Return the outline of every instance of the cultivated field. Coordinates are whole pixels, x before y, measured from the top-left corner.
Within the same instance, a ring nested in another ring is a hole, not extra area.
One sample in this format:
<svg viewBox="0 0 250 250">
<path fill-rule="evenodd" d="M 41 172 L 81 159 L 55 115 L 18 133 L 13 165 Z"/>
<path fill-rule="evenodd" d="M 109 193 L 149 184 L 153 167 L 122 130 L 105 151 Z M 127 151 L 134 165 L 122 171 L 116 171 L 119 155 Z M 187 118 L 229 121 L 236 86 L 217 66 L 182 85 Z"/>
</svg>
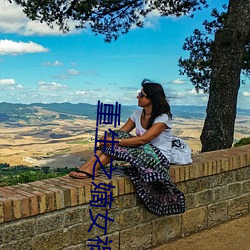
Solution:
<svg viewBox="0 0 250 250">
<path fill-rule="evenodd" d="M 40 125 L 35 122 L 31 125 L 23 124 L 15 124 L 15 126 L 10 124 L 0 123 L 0 162 L 12 165 L 44 166 L 57 167 L 75 167 L 80 165 L 88 156 L 93 154 L 95 135 L 95 130 L 96 126 L 95 121 L 79 117 L 72 120 L 58 120 Z M 204 120 L 198 119 L 189 119 L 175 118 L 173 121 L 173 134 L 186 140 L 195 154 L 201 149 L 199 137 L 201 132 Z M 235 140 L 250 136 L 250 117 L 243 116 L 237 118 L 235 133 Z M 99 127 L 99 138 L 108 127 Z"/>
</svg>

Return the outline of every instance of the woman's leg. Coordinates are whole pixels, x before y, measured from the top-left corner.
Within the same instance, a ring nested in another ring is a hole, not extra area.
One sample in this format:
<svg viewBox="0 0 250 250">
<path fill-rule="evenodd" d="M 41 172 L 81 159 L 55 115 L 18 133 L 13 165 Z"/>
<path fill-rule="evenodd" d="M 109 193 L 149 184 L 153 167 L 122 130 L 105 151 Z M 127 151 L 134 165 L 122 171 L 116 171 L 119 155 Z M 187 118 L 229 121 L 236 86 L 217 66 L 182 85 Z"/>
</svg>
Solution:
<svg viewBox="0 0 250 250">
<path fill-rule="evenodd" d="M 96 156 L 100 157 L 101 154 L 103 154 L 103 152 L 99 150 L 96 151 L 96 152 L 95 155 L 94 155 L 90 158 L 80 167 L 78 168 L 81 170 L 85 170 L 92 166 L 93 166 L 94 162 L 96 161 L 96 157 L 95 156 L 96 154 Z"/>
<path fill-rule="evenodd" d="M 98 170 L 101 167 L 100 162 L 103 166 L 111 162 L 111 157 L 103 153 L 102 151 L 98 150 L 97 150 L 96 154 L 91 157 L 86 163 L 82 165 L 79 169 L 84 171 L 88 173 L 96 175 Z M 75 171 L 70 173 L 70 176 L 82 178 L 87 177 L 84 173 L 76 172 Z M 93 168 L 96 161 L 95 169 L 95 173 L 93 173 Z M 97 156 L 98 158 L 95 157 Z M 99 161 L 98 159 L 99 157 Z"/>
</svg>

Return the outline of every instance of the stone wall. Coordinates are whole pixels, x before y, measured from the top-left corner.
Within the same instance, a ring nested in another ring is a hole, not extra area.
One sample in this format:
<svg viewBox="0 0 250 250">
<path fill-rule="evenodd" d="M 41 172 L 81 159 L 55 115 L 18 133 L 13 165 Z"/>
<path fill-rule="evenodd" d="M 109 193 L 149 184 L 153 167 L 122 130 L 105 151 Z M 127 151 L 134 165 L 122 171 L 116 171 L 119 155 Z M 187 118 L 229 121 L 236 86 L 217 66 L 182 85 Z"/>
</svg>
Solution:
<svg viewBox="0 0 250 250">
<path fill-rule="evenodd" d="M 170 172 L 173 182 L 186 194 L 187 212 L 178 215 L 157 217 L 146 210 L 138 197 L 128 177 L 120 175 L 113 176 L 112 180 L 114 201 L 107 215 L 115 222 L 108 222 L 108 237 L 112 242 L 108 245 L 114 250 L 130 250 L 149 249 L 155 246 L 165 243 L 171 239 L 182 237 L 238 217 L 250 212 L 250 145 L 241 147 L 205 153 L 194 156 L 194 163 L 186 166 L 171 166 Z M 32 183 L 0 188 L 0 250 L 7 250 L 21 249 L 26 250 L 32 249 L 37 250 L 78 250 L 89 249 L 87 240 L 99 236 L 104 239 L 102 230 L 94 226 L 91 232 L 87 232 L 92 223 L 89 212 L 92 186 L 90 180 L 78 180 L 67 177 L 62 177 Z M 99 212 L 104 214 L 105 209 L 92 207 L 93 217 Z M 111 182 L 106 178 L 102 176 L 95 179 L 95 182 Z"/>
</svg>

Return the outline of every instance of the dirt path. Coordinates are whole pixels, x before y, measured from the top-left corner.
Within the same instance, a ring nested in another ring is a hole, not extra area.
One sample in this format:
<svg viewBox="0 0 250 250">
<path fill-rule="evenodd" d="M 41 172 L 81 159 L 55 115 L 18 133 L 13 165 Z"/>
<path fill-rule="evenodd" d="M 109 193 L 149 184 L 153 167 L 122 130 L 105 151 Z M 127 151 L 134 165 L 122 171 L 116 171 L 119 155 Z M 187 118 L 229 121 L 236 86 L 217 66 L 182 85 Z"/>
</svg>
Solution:
<svg viewBox="0 0 250 250">
<path fill-rule="evenodd" d="M 219 225 L 213 228 L 195 234 L 166 244 L 159 247 L 153 248 L 150 250 L 250 250 L 250 214 L 245 216 L 228 222 L 224 224 Z"/>
</svg>

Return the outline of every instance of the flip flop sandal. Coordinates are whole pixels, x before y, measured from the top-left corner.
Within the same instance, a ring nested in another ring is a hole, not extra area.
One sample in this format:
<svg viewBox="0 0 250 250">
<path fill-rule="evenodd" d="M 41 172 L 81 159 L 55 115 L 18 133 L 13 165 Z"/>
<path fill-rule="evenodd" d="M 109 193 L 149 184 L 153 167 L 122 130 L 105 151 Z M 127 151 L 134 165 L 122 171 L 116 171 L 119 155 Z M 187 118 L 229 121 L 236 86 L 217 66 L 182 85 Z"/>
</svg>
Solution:
<svg viewBox="0 0 250 250">
<path fill-rule="evenodd" d="M 85 174 L 85 176 L 77 176 L 73 174 L 73 175 L 69 173 L 69 176 L 76 179 L 86 179 L 91 178 L 94 176 L 93 175 L 87 172 L 83 170 L 79 170 L 79 169 L 73 172 Z M 100 174 L 95 174 L 97 175 L 94 175 L 96 177 L 100 176 L 98 175 Z"/>
</svg>

